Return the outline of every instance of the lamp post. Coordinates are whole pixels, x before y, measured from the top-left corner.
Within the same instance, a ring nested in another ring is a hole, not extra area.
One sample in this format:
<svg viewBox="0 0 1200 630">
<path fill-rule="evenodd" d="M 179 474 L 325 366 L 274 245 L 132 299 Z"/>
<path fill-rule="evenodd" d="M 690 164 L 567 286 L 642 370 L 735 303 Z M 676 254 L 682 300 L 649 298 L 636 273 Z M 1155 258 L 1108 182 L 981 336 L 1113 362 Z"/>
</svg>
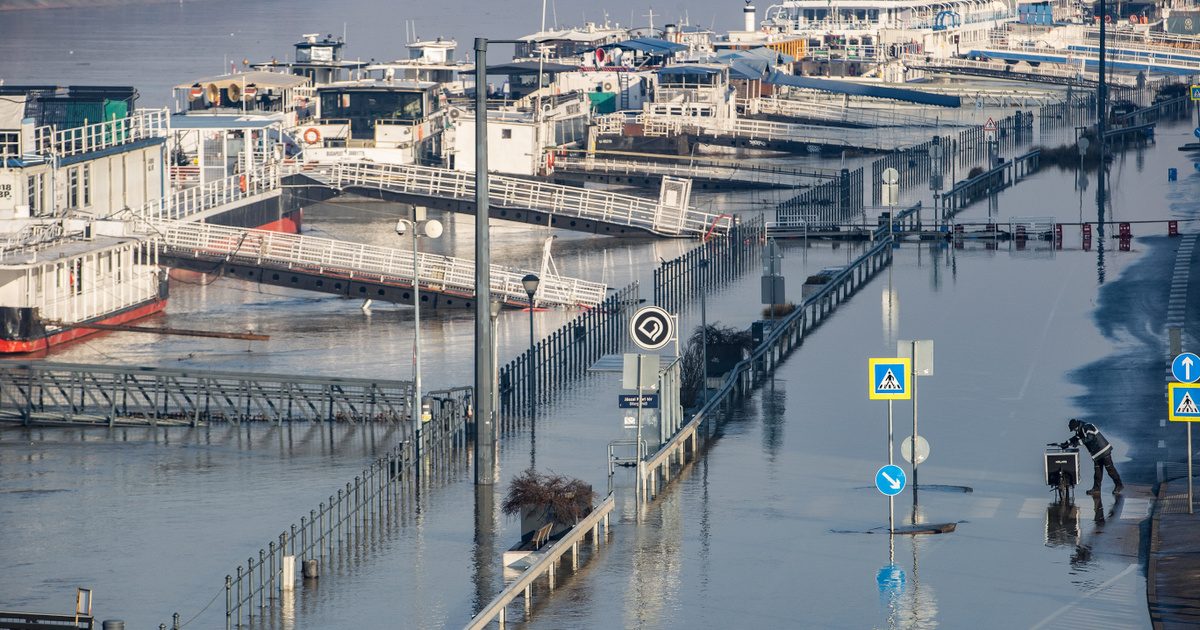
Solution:
<svg viewBox="0 0 1200 630">
<path fill-rule="evenodd" d="M 421 370 L 420 303 L 419 274 L 420 270 L 419 261 L 418 237 L 423 236 L 433 239 L 439 238 L 443 231 L 441 224 L 435 220 L 422 221 L 399 219 L 395 227 L 396 234 L 403 237 L 407 231 L 412 233 L 413 283 L 414 325 L 413 358 L 414 387 L 412 411 L 413 426 L 414 456 L 419 463 L 421 455 L 421 443 L 420 438 L 422 426 L 425 419 L 425 407 L 422 395 Z M 414 207 L 414 219 L 417 214 Z"/>
<path fill-rule="evenodd" d="M 493 369 L 492 406 L 492 413 L 498 420 L 499 414 L 499 408 L 498 373 L 499 369 L 498 362 L 498 340 L 497 329 L 498 317 L 502 308 L 502 303 L 498 300 L 492 300 L 490 303 L 491 327 L 492 338 L 491 359 Z"/>
<path fill-rule="evenodd" d="M 536 275 L 531 273 L 523 277 L 521 281 L 529 300 L 529 314 L 530 348 L 527 377 L 529 381 L 528 390 L 530 420 L 534 418 L 536 406 L 535 399 L 535 375 L 534 358 L 535 346 L 533 313 L 534 307 L 534 297 L 540 283 L 540 278 Z"/>
<path fill-rule="evenodd" d="M 708 363 L 707 346 L 706 300 L 706 293 L 703 289 L 706 278 L 702 277 L 702 287 L 700 292 L 702 339 L 701 393 L 701 406 L 707 402 L 707 367 Z M 698 261 L 698 266 L 701 270 L 701 275 L 704 276 L 709 264 L 708 259 L 702 259 Z"/>
</svg>

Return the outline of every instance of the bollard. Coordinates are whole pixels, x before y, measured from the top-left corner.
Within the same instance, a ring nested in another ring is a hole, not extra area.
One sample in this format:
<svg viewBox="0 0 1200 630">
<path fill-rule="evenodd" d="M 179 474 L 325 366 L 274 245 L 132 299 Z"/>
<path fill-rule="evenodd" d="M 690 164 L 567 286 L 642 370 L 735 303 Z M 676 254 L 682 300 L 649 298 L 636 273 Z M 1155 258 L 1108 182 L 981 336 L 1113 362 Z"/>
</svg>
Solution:
<svg viewBox="0 0 1200 630">
<path fill-rule="evenodd" d="M 317 560 L 313 559 L 308 559 L 303 564 L 303 577 L 306 579 L 314 579 L 319 578 L 319 565 Z"/>
<path fill-rule="evenodd" d="M 1178 220 L 1169 220 L 1168 223 L 1168 236 L 1175 237 L 1179 236 L 1178 225 Z"/>
<path fill-rule="evenodd" d="M 293 555 L 287 555 L 282 558 L 282 570 L 280 588 L 281 592 L 290 592 L 294 590 L 294 586 L 296 573 L 296 557 Z"/>
</svg>

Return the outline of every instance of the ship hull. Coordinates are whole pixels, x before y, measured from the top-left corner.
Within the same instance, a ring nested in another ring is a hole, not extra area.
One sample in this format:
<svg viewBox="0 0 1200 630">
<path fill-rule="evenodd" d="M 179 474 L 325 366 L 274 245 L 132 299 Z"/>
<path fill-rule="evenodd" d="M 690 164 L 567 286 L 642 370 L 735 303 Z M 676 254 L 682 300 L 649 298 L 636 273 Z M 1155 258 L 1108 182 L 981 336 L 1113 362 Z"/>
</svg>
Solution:
<svg viewBox="0 0 1200 630">
<path fill-rule="evenodd" d="M 77 340 L 102 331 L 94 329 L 79 327 L 56 331 L 36 330 L 29 334 L 10 334 L 11 329 L 20 327 L 19 323 L 11 320 L 15 317 L 21 317 L 7 312 L 14 309 L 4 309 L 0 314 L 0 319 L 4 319 L 3 334 L 0 334 L 0 354 L 8 355 L 44 352 L 53 347 Z M 165 293 L 119 311 L 88 320 L 87 324 L 117 325 L 127 323 L 141 319 L 162 311 L 166 307 L 167 299 Z"/>
</svg>

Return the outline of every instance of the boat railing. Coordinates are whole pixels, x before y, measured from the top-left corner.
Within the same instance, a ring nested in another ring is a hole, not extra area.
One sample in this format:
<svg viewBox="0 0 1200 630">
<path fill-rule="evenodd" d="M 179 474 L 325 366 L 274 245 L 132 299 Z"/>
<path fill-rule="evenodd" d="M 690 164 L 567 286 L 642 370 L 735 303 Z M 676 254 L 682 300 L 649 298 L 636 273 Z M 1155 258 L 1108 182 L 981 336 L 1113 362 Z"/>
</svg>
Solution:
<svg viewBox="0 0 1200 630">
<path fill-rule="evenodd" d="M 272 162 L 246 172 L 198 185 L 171 191 L 168 196 L 147 202 L 133 213 L 135 219 L 144 222 L 186 219 L 203 212 L 251 197 L 272 192 L 280 188 L 280 167 Z"/>
<path fill-rule="evenodd" d="M 60 157 L 76 155 L 122 145 L 150 138 L 166 138 L 169 128 L 169 111 L 165 107 L 160 109 L 146 110 L 136 110 L 126 118 L 115 118 L 111 120 L 85 124 L 79 127 L 53 130 L 47 147 L 45 139 L 39 139 L 39 152 L 47 150 Z"/>
<path fill-rule="evenodd" d="M 410 286 L 414 283 L 413 251 L 263 230 L 252 230 L 191 221 L 158 222 L 153 228 L 163 247 L 170 250 L 183 250 L 196 255 L 214 255 L 258 265 L 284 266 L 289 269 L 306 270 Z M 417 259 L 417 278 L 423 290 L 472 296 L 475 292 L 475 261 L 421 252 Z M 539 286 L 537 299 L 539 303 L 563 306 L 593 306 L 604 299 L 607 287 L 603 284 L 550 274 L 545 276 Z M 529 303 L 522 281 L 528 271 L 496 265 L 490 265 L 490 283 L 492 295 L 506 303 L 523 305 Z"/>
<path fill-rule="evenodd" d="M 131 269 L 123 260 L 116 264 L 126 266 L 100 276 L 100 265 L 90 265 L 82 268 L 83 277 L 76 277 L 72 274 L 66 279 L 68 284 L 60 290 L 68 294 L 35 302 L 43 319 L 61 324 L 71 324 L 88 320 L 138 304 L 156 296 L 159 289 L 160 273 L 153 260 L 147 257 L 143 262 L 135 262 Z M 111 256 L 117 256 L 119 252 L 113 252 Z"/>
</svg>

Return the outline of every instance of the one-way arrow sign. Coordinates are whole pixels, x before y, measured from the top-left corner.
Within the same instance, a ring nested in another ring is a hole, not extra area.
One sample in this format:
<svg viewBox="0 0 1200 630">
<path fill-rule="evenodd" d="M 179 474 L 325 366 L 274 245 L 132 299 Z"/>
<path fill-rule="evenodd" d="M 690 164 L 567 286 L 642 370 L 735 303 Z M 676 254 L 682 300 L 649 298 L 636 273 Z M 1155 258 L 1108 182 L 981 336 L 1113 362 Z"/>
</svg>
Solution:
<svg viewBox="0 0 1200 630">
<path fill-rule="evenodd" d="M 1175 379 L 1182 383 L 1190 383 L 1200 380 L 1200 357 L 1192 353 L 1181 353 L 1172 361 L 1172 373 Z"/>
<path fill-rule="evenodd" d="M 877 472 L 875 481 L 878 490 L 883 494 L 887 496 L 894 496 L 900 493 L 904 488 L 906 484 L 906 476 L 904 472 L 900 467 L 893 465 L 887 465 L 880 468 Z"/>
</svg>

